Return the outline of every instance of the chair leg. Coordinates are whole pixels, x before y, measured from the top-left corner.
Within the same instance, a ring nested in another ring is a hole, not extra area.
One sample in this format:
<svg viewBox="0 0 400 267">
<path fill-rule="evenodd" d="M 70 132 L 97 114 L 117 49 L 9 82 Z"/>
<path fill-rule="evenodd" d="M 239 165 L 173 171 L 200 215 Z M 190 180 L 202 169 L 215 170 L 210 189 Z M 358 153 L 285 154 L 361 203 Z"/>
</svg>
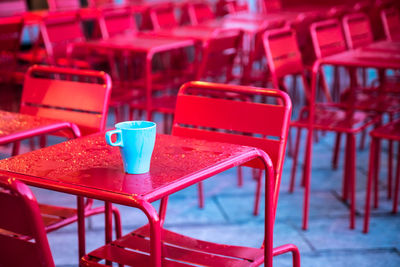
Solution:
<svg viewBox="0 0 400 267">
<path fill-rule="evenodd" d="M 300 267 L 300 253 L 298 249 L 295 245 L 291 244 L 286 244 L 281 246 L 273 248 L 273 256 L 276 256 L 281 255 L 286 253 L 291 252 L 292 254 L 293 267 Z"/>
<path fill-rule="evenodd" d="M 377 152 L 376 151 L 376 144 L 377 140 L 374 138 L 372 138 L 371 143 L 369 158 L 369 165 L 367 181 L 366 195 L 365 206 L 364 225 L 363 229 L 363 233 L 368 233 L 369 229 L 370 211 L 371 190 L 373 177 L 374 176 L 375 162 L 376 164 L 375 157 Z"/>
<path fill-rule="evenodd" d="M 47 146 L 47 136 L 45 135 L 43 135 L 38 138 L 40 138 L 39 141 L 40 147 L 43 148 Z"/>
<path fill-rule="evenodd" d="M 388 151 L 388 179 L 387 184 L 388 182 L 387 191 L 387 198 L 390 199 L 391 199 L 392 195 L 392 177 L 393 159 L 393 141 L 391 140 L 389 140 Z"/>
<path fill-rule="evenodd" d="M 312 155 L 313 135 L 313 131 L 312 129 L 308 129 L 306 145 L 305 154 L 305 161 L 303 171 L 303 175 L 305 183 L 304 197 L 303 216 L 303 227 L 302 225 L 303 230 L 307 230 L 308 228 L 309 203 L 310 191 L 311 170 L 312 160 Z"/>
<path fill-rule="evenodd" d="M 121 237 L 122 235 L 122 229 L 121 216 L 119 210 L 114 206 L 112 206 L 112 212 L 114 216 L 115 225 L 115 229 L 116 237 L 117 239 Z"/>
<path fill-rule="evenodd" d="M 17 141 L 13 143 L 12 152 L 12 156 L 15 156 L 19 154 L 20 146 L 20 141 Z"/>
<path fill-rule="evenodd" d="M 338 165 L 339 153 L 341 142 L 341 133 L 336 133 L 336 137 L 334 151 L 332 162 L 332 167 L 333 169 L 337 169 Z"/>
<path fill-rule="evenodd" d="M 374 175 L 374 207 L 375 209 L 378 208 L 379 204 L 379 179 L 380 163 L 380 159 L 381 143 L 380 139 L 378 139 L 376 144 L 376 148 L 375 153 L 376 153 L 375 158 L 376 164 L 374 170 L 375 170 Z"/>
<path fill-rule="evenodd" d="M 287 153 L 289 157 L 293 157 L 293 149 L 291 128 L 290 127 L 288 132 L 287 147 Z"/>
<path fill-rule="evenodd" d="M 351 157 L 349 156 L 350 152 L 349 140 L 347 136 L 345 148 L 345 159 L 343 172 L 342 189 L 342 200 L 347 202 L 348 198 L 349 187 L 350 165 L 349 167 L 350 163 L 349 158 Z"/>
<path fill-rule="evenodd" d="M 356 142 L 354 134 L 348 134 L 347 139 L 348 137 L 348 144 L 346 145 L 350 146 L 349 152 L 349 158 L 350 164 L 349 169 L 350 173 L 349 178 L 351 194 L 350 215 L 350 229 L 354 229 L 355 228 L 355 224 L 356 202 Z"/>
<path fill-rule="evenodd" d="M 238 186 L 241 187 L 243 186 L 243 178 L 242 167 L 240 166 L 238 166 L 237 169 L 238 182 Z"/>
<path fill-rule="evenodd" d="M 198 185 L 198 190 L 199 206 L 200 208 L 204 208 L 204 199 L 203 184 L 204 183 L 200 182 L 196 185 Z"/>
<path fill-rule="evenodd" d="M 393 203 L 393 207 L 392 211 L 393 213 L 397 213 L 398 207 L 398 202 L 400 183 L 400 148 L 400 144 L 399 142 L 398 149 L 397 167 L 396 174 L 396 178 L 394 192 Z"/>
<path fill-rule="evenodd" d="M 258 174 L 257 181 L 256 189 L 255 200 L 254 209 L 253 213 L 255 217 L 256 216 L 259 214 L 259 206 L 261 194 L 262 182 L 262 173 L 264 173 L 260 170 L 257 174 Z"/>
<path fill-rule="evenodd" d="M 298 156 L 299 149 L 300 143 L 301 131 L 301 127 L 297 128 L 296 140 L 292 166 L 291 173 L 291 177 L 289 189 L 289 192 L 294 192 L 295 179 L 297 166 Z"/>
</svg>

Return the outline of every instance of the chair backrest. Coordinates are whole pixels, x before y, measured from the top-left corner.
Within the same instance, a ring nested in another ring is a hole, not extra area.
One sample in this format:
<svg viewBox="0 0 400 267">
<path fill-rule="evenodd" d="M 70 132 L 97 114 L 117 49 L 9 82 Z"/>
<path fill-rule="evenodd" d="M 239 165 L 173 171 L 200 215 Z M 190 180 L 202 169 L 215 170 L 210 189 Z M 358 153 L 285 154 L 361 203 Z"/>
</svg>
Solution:
<svg viewBox="0 0 400 267">
<path fill-rule="evenodd" d="M 85 40 L 85 36 L 81 26 L 80 20 L 78 16 L 75 12 L 66 12 L 64 13 L 56 13 L 48 16 L 41 24 L 40 28 L 48 58 L 50 64 L 56 64 L 58 58 L 65 58 L 67 55 L 67 51 L 68 45 L 74 42 L 79 42 Z"/>
<path fill-rule="evenodd" d="M 232 77 L 233 66 L 235 59 L 239 52 L 241 46 L 243 35 L 242 31 L 235 29 L 216 29 L 209 40 L 203 43 L 203 49 L 202 58 L 197 71 L 196 78 L 198 80 L 205 79 L 212 76 L 216 79 L 216 76 L 225 78 L 224 82 L 228 82 Z"/>
<path fill-rule="evenodd" d="M 17 52 L 20 47 L 21 37 L 23 26 L 23 21 L 22 17 L 10 17 L 6 18 L 0 18 L 0 58 L 3 56 L 8 56 L 15 57 Z"/>
<path fill-rule="evenodd" d="M 365 14 L 361 13 L 354 13 L 356 14 L 351 14 L 343 16 L 343 29 L 347 46 L 349 49 L 353 49 L 365 46 L 373 42 L 373 38 L 372 31 L 369 19 Z"/>
<path fill-rule="evenodd" d="M 7 17 L 16 15 L 20 15 L 27 11 L 28 10 L 27 5 L 25 0 L 4 0 L 0 2 L 0 17 Z"/>
<path fill-rule="evenodd" d="M 173 135 L 190 137 L 214 141 L 225 142 L 257 147 L 265 151 L 270 157 L 274 165 L 275 170 L 276 184 L 278 193 L 284 158 L 291 113 L 291 101 L 287 94 L 279 90 L 233 85 L 202 82 L 190 82 L 183 85 L 178 94 L 172 133 Z M 248 166 L 262 168 L 259 161 L 253 161 Z M 266 101 L 256 101 L 261 98 L 266 98 Z M 220 97 L 231 94 L 231 98 Z"/>
<path fill-rule="evenodd" d="M 200 1 L 202 2 L 189 2 L 183 5 L 181 9 L 181 24 L 184 24 L 187 20 L 189 21 L 191 25 L 197 25 L 208 20 L 214 19 L 215 15 L 211 7 L 211 4 L 205 1 Z"/>
<path fill-rule="evenodd" d="M 75 10 L 79 9 L 81 7 L 80 5 L 80 1 L 78 0 L 47 0 L 49 11 L 58 11 Z"/>
<path fill-rule="evenodd" d="M 394 41 L 400 41 L 400 11 L 395 8 L 390 8 L 386 9 L 381 10 L 381 18 L 385 34 L 387 40 Z"/>
<path fill-rule="evenodd" d="M 170 3 L 165 3 L 167 4 L 162 4 L 156 5 L 150 8 L 148 12 L 149 12 L 149 17 L 154 31 L 155 30 L 166 29 L 175 27 L 179 25 L 178 21 L 175 15 L 175 8 L 174 4 Z"/>
<path fill-rule="evenodd" d="M 318 59 L 338 53 L 342 52 L 346 50 L 346 45 L 339 20 L 334 19 L 330 20 L 326 20 L 312 23 L 310 27 L 310 32 L 316 58 Z"/>
<path fill-rule="evenodd" d="M 36 199 L 30 189 L 24 184 L 12 178 L 4 176 L 0 176 L 0 213 L 2 214 L 0 222 L 0 266 L 10 266 L 21 267 L 25 266 L 40 267 L 48 267 L 55 266 L 53 260 L 44 227 L 44 225 Z"/>
<path fill-rule="evenodd" d="M 281 10 L 282 9 L 282 5 L 281 0 L 256 0 L 257 5 L 260 11 L 260 12 L 265 13 L 276 12 Z"/>
<path fill-rule="evenodd" d="M 48 66 L 33 66 L 28 71 L 25 78 L 21 102 L 20 112 L 26 114 L 72 122 L 78 125 L 83 135 L 94 133 L 105 129 L 108 107 L 111 91 L 111 79 L 106 73 L 98 71 L 63 68 Z"/>
<path fill-rule="evenodd" d="M 132 12 L 129 8 L 111 8 L 109 9 L 103 9 L 99 18 L 99 24 L 102 37 L 104 39 L 120 34 L 129 34 L 133 35 L 137 31 L 135 23 Z"/>
<path fill-rule="evenodd" d="M 287 27 L 286 28 L 271 30 L 266 31 L 263 36 L 263 40 L 264 48 L 268 64 L 269 69 L 273 78 L 274 87 L 279 89 L 279 84 L 278 80 L 288 75 L 303 73 L 304 69 L 302 62 L 302 57 L 297 44 L 297 39 L 296 34 L 294 30 Z"/>
</svg>

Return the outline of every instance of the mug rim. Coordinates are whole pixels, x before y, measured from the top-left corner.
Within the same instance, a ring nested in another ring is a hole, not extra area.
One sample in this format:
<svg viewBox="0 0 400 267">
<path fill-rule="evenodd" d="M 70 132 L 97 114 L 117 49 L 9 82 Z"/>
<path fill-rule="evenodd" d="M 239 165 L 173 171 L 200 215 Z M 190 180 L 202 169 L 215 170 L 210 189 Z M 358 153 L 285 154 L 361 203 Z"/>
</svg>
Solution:
<svg viewBox="0 0 400 267">
<path fill-rule="evenodd" d="M 140 120 L 136 120 L 132 121 L 128 121 L 120 122 L 114 125 L 116 129 L 125 130 L 134 130 L 132 131 L 139 130 L 150 129 L 156 127 L 156 123 L 151 121 Z M 140 123 L 138 122 L 143 123 L 148 125 L 146 126 L 141 126 L 136 128 L 122 127 L 125 125 L 133 123 Z"/>
</svg>

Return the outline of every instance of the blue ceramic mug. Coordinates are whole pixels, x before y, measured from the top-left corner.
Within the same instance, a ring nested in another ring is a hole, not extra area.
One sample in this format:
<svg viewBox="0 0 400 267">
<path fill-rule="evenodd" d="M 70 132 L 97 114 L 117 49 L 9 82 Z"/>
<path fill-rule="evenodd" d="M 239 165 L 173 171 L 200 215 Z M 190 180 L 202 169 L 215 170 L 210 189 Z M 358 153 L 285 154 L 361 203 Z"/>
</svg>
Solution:
<svg viewBox="0 0 400 267">
<path fill-rule="evenodd" d="M 106 132 L 105 136 L 107 144 L 120 147 L 120 150 L 124 166 L 125 172 L 131 174 L 140 174 L 149 172 L 151 158 L 154 147 L 156 134 L 156 123 L 148 121 L 127 121 L 125 122 L 118 123 L 114 126 L 117 129 Z M 116 141 L 112 143 L 111 137 L 115 134 L 116 136 Z"/>
</svg>

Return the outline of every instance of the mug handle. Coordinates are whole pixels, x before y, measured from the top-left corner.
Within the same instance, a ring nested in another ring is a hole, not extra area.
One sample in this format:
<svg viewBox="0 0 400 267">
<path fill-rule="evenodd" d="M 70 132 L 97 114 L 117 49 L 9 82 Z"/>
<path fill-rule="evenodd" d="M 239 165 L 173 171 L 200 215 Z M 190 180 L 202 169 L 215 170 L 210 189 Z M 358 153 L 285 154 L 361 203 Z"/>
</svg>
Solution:
<svg viewBox="0 0 400 267">
<path fill-rule="evenodd" d="M 118 146 L 123 147 L 123 143 L 121 130 L 119 129 L 115 129 L 117 130 L 112 130 L 105 133 L 105 136 L 107 144 L 113 146 Z M 112 142 L 111 140 L 111 136 L 114 134 L 116 134 L 117 138 L 116 142 Z"/>
</svg>

